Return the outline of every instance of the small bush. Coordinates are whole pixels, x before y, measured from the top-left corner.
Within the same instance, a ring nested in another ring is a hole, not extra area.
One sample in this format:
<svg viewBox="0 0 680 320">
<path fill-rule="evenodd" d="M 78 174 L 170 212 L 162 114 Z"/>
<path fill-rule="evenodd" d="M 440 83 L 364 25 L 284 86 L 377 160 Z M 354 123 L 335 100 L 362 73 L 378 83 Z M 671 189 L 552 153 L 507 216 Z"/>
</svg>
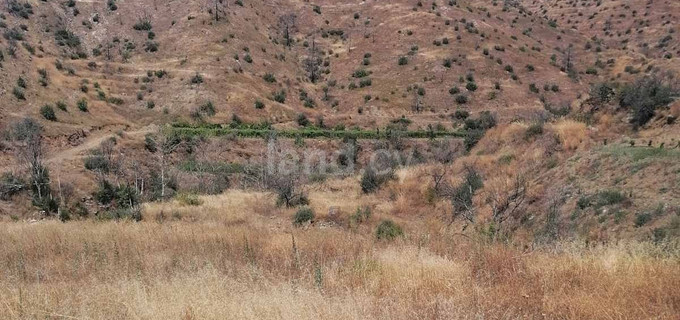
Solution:
<svg viewBox="0 0 680 320">
<path fill-rule="evenodd" d="M 390 220 L 382 220 L 376 229 L 375 235 L 378 240 L 392 240 L 398 237 L 403 236 L 403 231 L 401 227 L 397 224 Z"/>
<path fill-rule="evenodd" d="M 280 103 L 285 103 L 286 97 L 286 93 L 283 89 L 279 91 L 273 93 L 272 100 L 273 100 Z"/>
<path fill-rule="evenodd" d="M 403 66 L 403 65 L 407 65 L 408 63 L 408 58 L 406 56 L 403 56 L 399 57 L 398 61 L 398 65 Z"/>
<path fill-rule="evenodd" d="M 13 91 L 12 92 L 15 97 L 20 100 L 26 100 L 24 90 L 20 87 L 14 87 Z"/>
<path fill-rule="evenodd" d="M 145 19 L 146 20 L 140 20 L 136 23 L 133 25 L 133 29 L 139 31 L 149 31 L 152 29 L 152 25 L 150 21 Z"/>
<path fill-rule="evenodd" d="M 458 104 L 466 104 L 468 101 L 468 97 L 465 95 L 458 95 L 455 99 Z"/>
<path fill-rule="evenodd" d="M 199 206 L 203 204 L 203 202 L 198 196 L 194 194 L 185 193 L 181 193 L 176 195 L 175 199 L 183 206 Z"/>
<path fill-rule="evenodd" d="M 204 82 L 203 76 L 197 72 L 190 80 L 191 84 L 200 84 Z"/>
<path fill-rule="evenodd" d="M 57 119 L 56 115 L 52 106 L 48 105 L 45 105 L 41 107 L 40 112 L 42 116 L 46 119 L 50 121 L 56 121 Z"/>
<path fill-rule="evenodd" d="M 390 169 L 388 172 L 380 174 L 375 171 L 371 166 L 367 166 L 364 171 L 361 178 L 360 185 L 363 193 L 371 193 L 376 191 L 385 183 L 390 180 L 394 179 L 394 174 Z"/>
<path fill-rule="evenodd" d="M 77 104 L 78 109 L 82 112 L 88 112 L 88 101 L 83 98 L 78 101 Z"/>
<path fill-rule="evenodd" d="M 259 100 L 256 100 L 254 103 L 255 108 L 258 109 L 264 109 L 265 106 L 263 102 Z"/>
<path fill-rule="evenodd" d="M 299 226 L 303 224 L 308 222 L 312 222 L 315 216 L 313 211 L 311 208 L 307 207 L 303 207 L 298 210 L 295 215 L 293 221 L 294 225 Z"/>
<path fill-rule="evenodd" d="M 636 214 L 636 218 L 634 224 L 636 228 L 642 227 L 643 226 L 652 220 L 652 218 L 651 214 L 647 213 L 642 213 L 637 215 Z"/>
<path fill-rule="evenodd" d="M 476 83 L 472 82 L 468 82 L 466 85 L 466 89 L 469 91 L 473 92 L 477 90 L 478 87 L 477 87 Z"/>
<path fill-rule="evenodd" d="M 535 123 L 537 124 L 533 124 L 528 127 L 525 133 L 525 139 L 528 140 L 536 136 L 539 136 L 543 134 L 543 125 L 540 123 Z"/>
<path fill-rule="evenodd" d="M 266 73 L 263 77 L 264 80 L 269 83 L 275 83 L 276 81 L 276 80 L 275 76 L 271 73 Z"/>
</svg>

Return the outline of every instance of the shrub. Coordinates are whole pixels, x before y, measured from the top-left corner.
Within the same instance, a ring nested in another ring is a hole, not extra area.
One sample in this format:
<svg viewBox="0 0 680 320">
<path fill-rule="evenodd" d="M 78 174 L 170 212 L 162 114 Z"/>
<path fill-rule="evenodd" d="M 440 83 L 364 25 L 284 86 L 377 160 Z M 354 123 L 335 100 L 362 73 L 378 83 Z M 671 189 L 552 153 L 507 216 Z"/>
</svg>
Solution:
<svg viewBox="0 0 680 320">
<path fill-rule="evenodd" d="M 481 175 L 472 167 L 465 167 L 465 178 L 461 183 L 452 190 L 451 197 L 452 206 L 456 215 L 466 211 L 473 205 L 473 199 L 475 192 L 483 187 L 483 183 Z"/>
<path fill-rule="evenodd" d="M 475 129 L 473 130 L 467 130 L 465 133 L 464 141 L 464 145 L 467 151 L 470 151 L 481 139 L 484 136 L 485 130 Z"/>
<path fill-rule="evenodd" d="M 215 107 L 211 101 L 207 101 L 207 102 L 203 104 L 198 107 L 198 111 L 199 113 L 210 117 L 215 115 L 216 113 Z"/>
<path fill-rule="evenodd" d="M 277 102 L 281 103 L 285 103 L 286 95 L 285 91 L 283 89 L 279 91 L 273 93 L 273 95 L 272 99 Z"/>
<path fill-rule="evenodd" d="M 80 111 L 84 112 L 88 112 L 88 101 L 83 98 L 84 99 L 81 99 L 77 102 L 77 106 Z"/>
<path fill-rule="evenodd" d="M 449 93 L 452 95 L 455 95 L 460 93 L 460 88 L 456 87 L 453 87 L 449 89 Z"/>
<path fill-rule="evenodd" d="M 398 65 L 403 66 L 403 65 L 407 65 L 408 63 L 408 58 L 406 56 L 403 56 L 399 57 L 398 61 Z"/>
<path fill-rule="evenodd" d="M 46 119 L 50 121 L 56 121 L 57 119 L 56 115 L 52 106 L 48 105 L 45 105 L 41 107 L 40 112 L 42 116 Z"/>
<path fill-rule="evenodd" d="M 401 227 L 397 224 L 390 220 L 382 220 L 376 229 L 375 235 L 378 240 L 392 240 L 398 237 L 403 236 L 403 231 Z"/>
<path fill-rule="evenodd" d="M 147 41 L 145 44 L 144 48 L 146 52 L 157 52 L 158 50 L 159 45 L 157 42 L 153 41 Z"/>
<path fill-rule="evenodd" d="M 350 216 L 350 223 L 351 225 L 355 225 L 368 221 L 372 213 L 370 207 L 366 206 L 364 207 L 359 207 L 354 214 Z"/>
<path fill-rule="evenodd" d="M 613 86 L 607 83 L 598 83 L 593 85 L 590 90 L 590 94 L 595 103 L 600 104 L 607 103 L 611 101 L 615 95 L 615 92 Z"/>
<path fill-rule="evenodd" d="M 644 78 L 639 80 L 632 84 L 626 85 L 621 91 L 619 103 L 621 107 L 631 110 L 632 114 L 631 123 L 637 128 L 645 124 L 655 115 L 656 109 L 673 101 L 675 92 L 667 85 L 663 83 L 660 79 L 654 78 Z"/>
<path fill-rule="evenodd" d="M 540 123 L 536 123 L 531 125 L 527 128 L 527 129 L 525 133 L 525 139 L 528 140 L 536 136 L 539 136 L 543 134 L 543 125 Z"/>
<path fill-rule="evenodd" d="M 56 102 L 56 104 L 57 108 L 65 112 L 67 112 L 67 105 L 66 103 L 62 101 L 60 101 Z"/>
<path fill-rule="evenodd" d="M 84 164 L 85 168 L 89 170 L 98 172 L 107 173 L 111 171 L 111 165 L 112 165 L 107 157 L 97 150 L 95 150 L 89 155 L 84 159 Z"/>
<path fill-rule="evenodd" d="M 139 31 L 149 31 L 152 29 L 152 25 L 150 21 L 146 19 L 140 19 L 138 22 L 133 25 L 133 29 Z"/>
<path fill-rule="evenodd" d="M 200 84 L 204 82 L 202 75 L 197 72 L 190 80 L 191 83 L 194 84 Z"/>
<path fill-rule="evenodd" d="M 455 99 L 458 104 L 464 104 L 468 102 L 468 97 L 465 95 L 461 95 L 463 94 L 459 95 Z"/>
<path fill-rule="evenodd" d="M 12 92 L 15 97 L 20 100 L 26 100 L 24 90 L 20 87 L 14 87 Z"/>
<path fill-rule="evenodd" d="M 472 82 L 468 82 L 466 85 L 466 89 L 473 92 L 477 90 L 477 86 L 476 83 Z"/>
<path fill-rule="evenodd" d="M 72 48 L 76 48 L 80 46 L 81 42 L 78 36 L 77 36 L 72 32 L 68 30 L 64 29 L 60 29 L 55 32 L 55 40 L 59 46 L 66 46 Z"/>
<path fill-rule="evenodd" d="M 19 177 L 9 172 L 4 172 L 0 178 L 0 200 L 8 201 L 13 196 L 24 190 L 26 186 L 23 180 Z"/>
<path fill-rule="evenodd" d="M 265 106 L 263 102 L 259 100 L 256 100 L 254 103 L 255 108 L 258 109 L 263 109 Z"/>
<path fill-rule="evenodd" d="M 380 174 L 375 171 L 371 166 L 367 166 L 364 171 L 361 178 L 360 185 L 363 193 L 371 193 L 376 191 L 385 183 L 390 180 L 394 178 L 394 174 L 390 169 L 388 172 Z"/>
<path fill-rule="evenodd" d="M 369 75 L 369 72 L 365 69 L 354 70 L 353 77 L 356 78 L 361 78 L 365 77 Z"/>
<path fill-rule="evenodd" d="M 634 223 L 636 228 L 642 227 L 643 226 L 652 220 L 652 218 L 651 214 L 647 213 L 642 213 L 637 215 Z"/>
<path fill-rule="evenodd" d="M 468 111 L 459 109 L 455 111 L 454 116 L 457 119 L 465 120 L 466 119 L 470 116 L 470 113 Z"/>
<path fill-rule="evenodd" d="M 275 83 L 276 81 L 276 80 L 275 76 L 271 73 L 266 73 L 263 77 L 264 80 L 269 83 Z"/>
<path fill-rule="evenodd" d="M 311 124 L 309 120 L 304 114 L 298 114 L 298 115 L 296 120 L 299 126 L 305 127 Z"/>
<path fill-rule="evenodd" d="M 298 210 L 295 215 L 293 221 L 294 225 L 299 226 L 303 224 L 308 222 L 312 222 L 315 216 L 313 211 L 311 208 L 307 207 L 303 207 Z"/>
<path fill-rule="evenodd" d="M 179 203 L 180 205 L 185 206 L 199 206 L 204 203 L 203 202 L 198 196 L 194 194 L 184 193 L 180 193 L 175 196 L 175 198 Z"/>
<path fill-rule="evenodd" d="M 530 92 L 537 93 L 541 92 L 540 91 L 536 85 L 535 83 L 531 83 L 530 82 L 529 87 Z"/>
</svg>

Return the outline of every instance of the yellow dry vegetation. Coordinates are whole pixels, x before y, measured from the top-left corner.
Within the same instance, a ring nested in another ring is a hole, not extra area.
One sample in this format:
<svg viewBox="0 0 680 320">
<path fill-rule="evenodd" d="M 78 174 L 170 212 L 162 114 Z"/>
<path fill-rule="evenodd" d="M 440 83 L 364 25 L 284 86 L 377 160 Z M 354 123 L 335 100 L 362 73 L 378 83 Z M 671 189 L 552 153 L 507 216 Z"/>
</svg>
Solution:
<svg viewBox="0 0 680 320">
<path fill-rule="evenodd" d="M 377 218 L 356 229 L 342 224 L 294 228 L 291 223 L 292 210 L 274 208 L 271 195 L 244 191 L 231 191 L 219 196 L 201 196 L 202 205 L 188 206 L 173 202 L 146 205 L 142 222 L 93 221 L 20 223 L 3 222 L 0 228 L 0 319 L 392 319 L 677 319 L 680 306 L 680 248 L 676 245 L 659 246 L 648 243 L 626 242 L 604 246 L 588 246 L 576 241 L 538 248 L 522 247 L 460 236 L 444 222 L 432 217 L 399 217 L 406 236 L 391 242 L 376 240 L 373 233 Z M 358 204 L 352 194 L 341 196 L 325 190 L 311 190 L 310 198 L 317 213 L 327 206 L 345 202 L 342 212 Z M 384 215 L 379 206 L 375 214 Z"/>
</svg>

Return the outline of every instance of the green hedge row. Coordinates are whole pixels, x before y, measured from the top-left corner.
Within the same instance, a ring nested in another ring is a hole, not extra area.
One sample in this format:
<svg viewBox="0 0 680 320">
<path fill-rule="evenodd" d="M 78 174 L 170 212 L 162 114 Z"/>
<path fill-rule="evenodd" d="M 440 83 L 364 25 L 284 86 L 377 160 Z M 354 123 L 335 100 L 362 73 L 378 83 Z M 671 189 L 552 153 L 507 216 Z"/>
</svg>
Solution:
<svg viewBox="0 0 680 320">
<path fill-rule="evenodd" d="M 465 133 L 456 131 L 455 132 L 445 131 L 426 131 L 422 130 L 414 131 L 374 130 L 338 130 L 316 129 L 295 129 L 291 130 L 259 129 L 227 128 L 200 126 L 202 127 L 172 126 L 172 132 L 181 136 L 214 136 L 235 135 L 241 137 L 265 138 L 273 134 L 279 137 L 294 138 L 319 138 L 342 139 L 346 138 L 363 139 L 387 139 L 396 136 L 407 138 L 425 138 L 448 137 L 457 137 L 461 138 L 465 137 Z"/>
</svg>

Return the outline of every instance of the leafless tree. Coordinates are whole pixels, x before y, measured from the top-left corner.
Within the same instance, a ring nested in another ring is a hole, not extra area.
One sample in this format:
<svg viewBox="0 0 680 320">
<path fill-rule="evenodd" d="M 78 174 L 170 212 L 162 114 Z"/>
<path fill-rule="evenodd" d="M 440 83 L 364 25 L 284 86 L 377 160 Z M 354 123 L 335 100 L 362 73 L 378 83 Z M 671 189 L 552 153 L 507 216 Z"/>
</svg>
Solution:
<svg viewBox="0 0 680 320">
<path fill-rule="evenodd" d="M 297 16 L 293 13 L 289 13 L 283 15 L 279 17 L 279 27 L 282 31 L 285 42 L 285 46 L 290 48 L 292 43 L 292 34 L 296 32 L 297 28 L 296 23 Z"/>
<path fill-rule="evenodd" d="M 498 229 L 511 217 L 515 216 L 523 205 L 526 199 L 528 186 L 528 179 L 524 173 L 517 173 L 508 184 L 495 188 L 490 188 L 487 192 L 487 200 L 492 210 L 492 218 L 494 223 Z"/>
<path fill-rule="evenodd" d="M 321 60 L 318 47 L 317 49 L 316 41 L 313 37 L 309 48 L 307 57 L 303 60 L 305 70 L 307 71 L 309 79 L 312 83 L 316 83 L 320 77 L 320 70 Z"/>
<path fill-rule="evenodd" d="M 447 196 L 451 194 L 451 187 L 446 178 L 448 171 L 447 166 L 435 166 L 429 170 L 428 174 L 432 180 L 433 186 L 432 188 L 437 196 Z"/>
<path fill-rule="evenodd" d="M 224 17 L 226 17 L 226 11 L 223 7 L 228 6 L 228 1 L 226 0 L 208 0 L 212 3 L 208 4 L 213 12 L 215 21 L 219 22 L 220 18 L 220 14 Z"/>
<path fill-rule="evenodd" d="M 51 200 L 49 172 L 48 168 L 44 165 L 43 138 L 41 133 L 42 129 L 34 119 L 26 118 L 14 125 L 12 132 L 12 137 L 16 144 L 16 155 L 17 159 L 21 165 L 27 168 L 30 176 L 30 186 L 33 193 L 33 197 L 34 203 L 44 204 L 46 200 Z"/>
<path fill-rule="evenodd" d="M 161 190 L 160 197 L 165 199 L 166 193 L 166 189 L 168 185 L 167 159 L 172 153 L 178 149 L 181 143 L 181 140 L 179 136 L 172 134 L 166 134 L 161 130 L 154 136 L 149 136 L 148 138 L 153 140 L 157 147 L 155 153 L 158 158 L 158 162 L 160 169 L 160 185 Z"/>
</svg>

